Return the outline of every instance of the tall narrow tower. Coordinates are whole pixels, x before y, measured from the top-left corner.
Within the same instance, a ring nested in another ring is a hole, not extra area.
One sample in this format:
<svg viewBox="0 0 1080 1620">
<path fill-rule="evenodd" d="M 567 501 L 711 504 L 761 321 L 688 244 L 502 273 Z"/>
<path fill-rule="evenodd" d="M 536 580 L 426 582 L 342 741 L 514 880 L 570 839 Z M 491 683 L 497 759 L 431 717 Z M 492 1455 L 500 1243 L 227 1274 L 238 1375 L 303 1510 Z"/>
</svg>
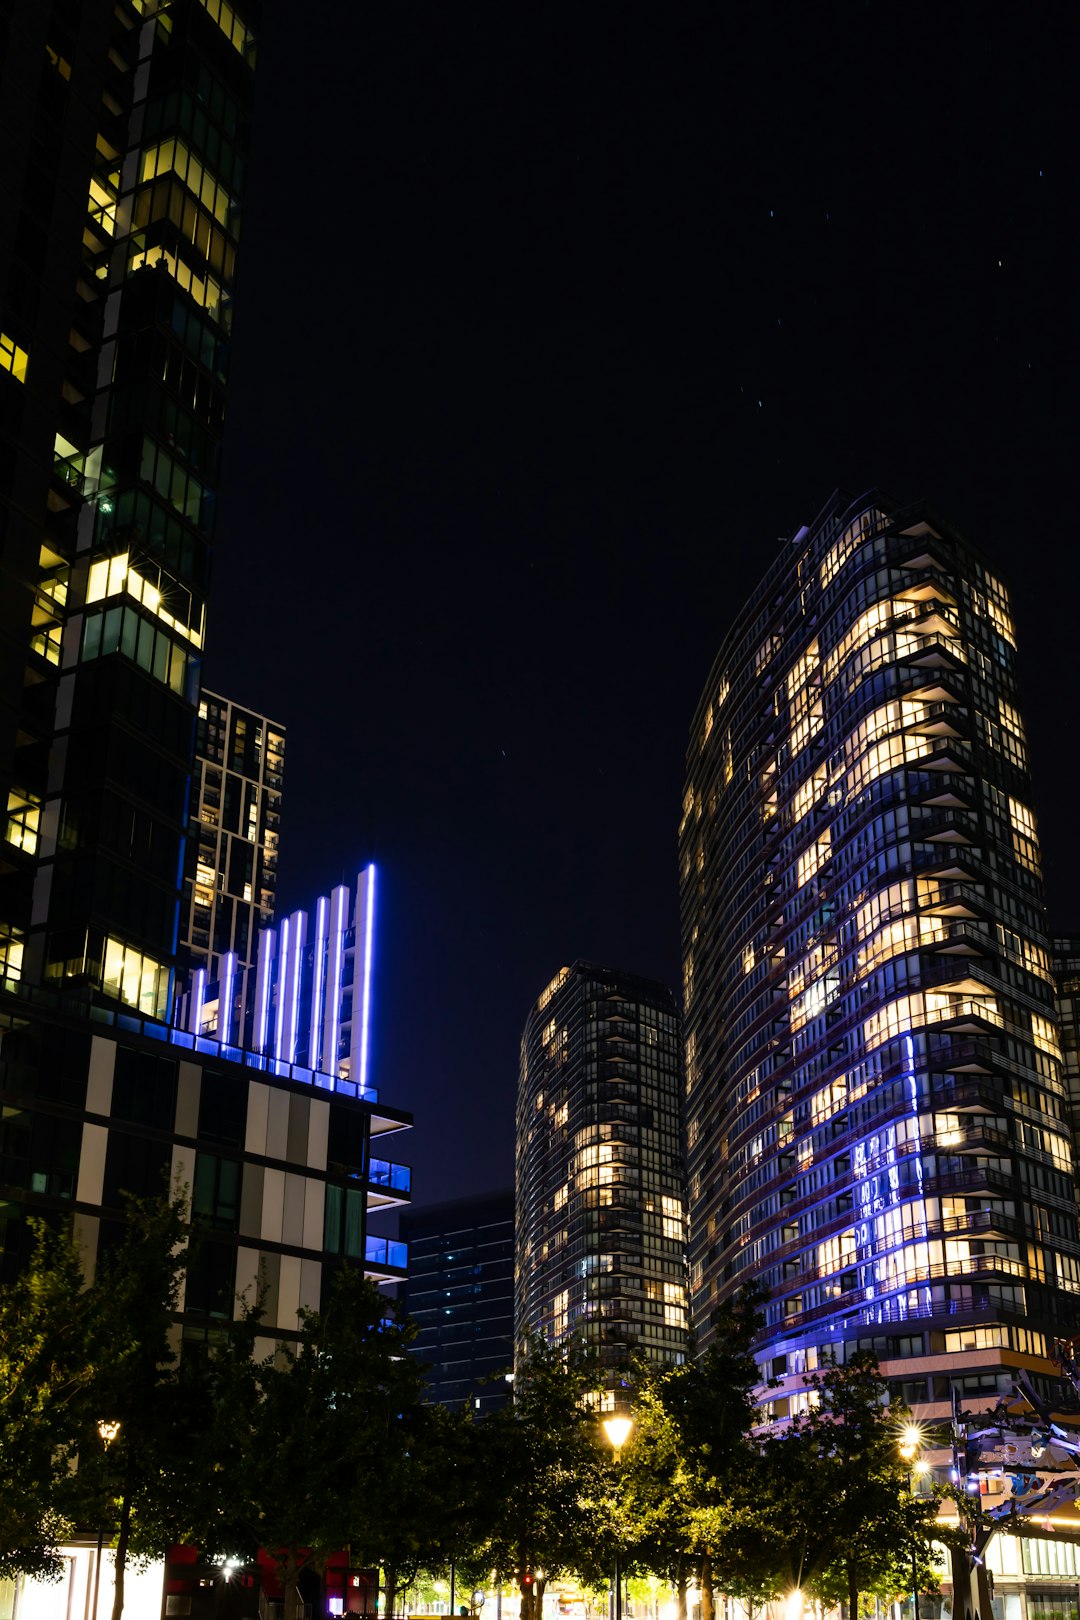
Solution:
<svg viewBox="0 0 1080 1620">
<path fill-rule="evenodd" d="M 0 975 L 26 987 L 46 983 L 162 1020 L 170 1008 L 220 454 L 259 0 L 20 0 L 4 12 L 0 104 L 6 206 L 0 212 L 0 717 Z"/>
<path fill-rule="evenodd" d="M 950 1380 L 964 1392 L 1007 1390 L 1018 1364 L 1049 1381 L 1052 1334 L 1075 1322 L 1080 1269 L 1067 1118 L 1032 798 L 1016 685 L 1014 632 L 1006 588 L 953 529 L 923 509 L 896 511 L 874 495 L 853 504 L 839 496 L 785 548 L 735 622 L 716 659 L 693 723 L 681 833 L 692 1315 L 703 1344 L 715 1305 L 752 1276 L 770 1292 L 760 1353 L 765 1372 L 793 1380 L 853 1344 L 874 1350 L 912 1403 L 944 1400 Z"/>
<path fill-rule="evenodd" d="M 632 1351 L 654 1360 L 681 1360 L 686 1350 L 685 1207 L 680 1135 L 681 1070 L 678 1014 L 672 993 L 657 983 L 580 961 L 556 974 L 530 1011 L 522 1037 L 517 1106 L 516 1173 L 515 1335 L 519 1352 L 529 1331 L 556 1343 L 573 1334 L 599 1350 L 610 1400 Z"/>
</svg>

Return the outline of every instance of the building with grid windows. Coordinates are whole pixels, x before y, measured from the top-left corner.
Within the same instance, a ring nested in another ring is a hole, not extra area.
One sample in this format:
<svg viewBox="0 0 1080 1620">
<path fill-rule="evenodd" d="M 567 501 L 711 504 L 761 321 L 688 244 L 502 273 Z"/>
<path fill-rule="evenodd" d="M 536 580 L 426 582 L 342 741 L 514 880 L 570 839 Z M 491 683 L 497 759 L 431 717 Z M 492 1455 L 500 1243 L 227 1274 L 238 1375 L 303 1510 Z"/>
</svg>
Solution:
<svg viewBox="0 0 1080 1620">
<path fill-rule="evenodd" d="M 516 1129 L 515 1343 L 520 1353 L 530 1332 L 556 1343 L 573 1334 L 599 1351 L 612 1404 L 622 1370 L 635 1350 L 654 1360 L 682 1360 L 687 1346 L 684 1183 L 680 1132 L 681 1060 L 678 1010 L 671 992 L 658 983 L 581 961 L 561 969 L 531 1008 L 521 1042 Z"/>
<path fill-rule="evenodd" d="M 188 970 L 204 968 L 210 980 L 219 979 L 223 957 L 230 952 L 242 968 L 254 965 L 259 932 L 273 923 L 277 875 L 285 742 L 284 727 L 204 688 L 200 696 L 195 743 L 195 759 L 181 929 L 181 957 Z"/>
<path fill-rule="evenodd" d="M 875 496 L 854 503 L 839 495 L 779 556 L 723 643 L 694 718 L 681 832 L 692 1316 L 704 1344 L 715 1304 L 752 1276 L 770 1290 L 760 1354 L 764 1371 L 785 1379 L 779 1413 L 826 1351 L 872 1347 L 907 1399 L 929 1416 L 956 1386 L 966 1397 L 1007 1391 L 1019 1365 L 1050 1386 L 1052 1338 L 1076 1323 L 1080 1265 L 1068 1117 L 1030 782 L 1016 686 L 1014 634 L 1006 587 L 953 529 L 924 509 L 897 511 Z"/>
<path fill-rule="evenodd" d="M 221 449 L 240 217 L 253 95 L 255 0 L 18 0 L 5 10 L 0 107 L 5 156 L 0 233 L 0 481 L 4 578 L 0 610 L 0 787 L 6 812 L 0 844 L 0 968 L 8 980 L 75 991 L 155 1019 L 168 1017 L 174 988 L 190 776 Z"/>
<path fill-rule="evenodd" d="M 1053 939 L 1053 968 L 1056 985 L 1056 999 L 1060 1025 L 1065 1079 L 1068 1091 L 1074 1160 L 1074 1173 L 1080 1190 L 1080 938 L 1065 937 Z"/>
<path fill-rule="evenodd" d="M 411 1349 L 425 1365 L 428 1400 L 458 1410 L 467 1408 L 482 1415 L 506 1405 L 512 1387 L 505 1377 L 513 1363 L 514 1195 L 508 1191 L 401 1212 L 399 1231 L 408 1248 L 409 1268 L 403 1295 L 406 1312 L 416 1325 L 417 1335 Z"/>
</svg>

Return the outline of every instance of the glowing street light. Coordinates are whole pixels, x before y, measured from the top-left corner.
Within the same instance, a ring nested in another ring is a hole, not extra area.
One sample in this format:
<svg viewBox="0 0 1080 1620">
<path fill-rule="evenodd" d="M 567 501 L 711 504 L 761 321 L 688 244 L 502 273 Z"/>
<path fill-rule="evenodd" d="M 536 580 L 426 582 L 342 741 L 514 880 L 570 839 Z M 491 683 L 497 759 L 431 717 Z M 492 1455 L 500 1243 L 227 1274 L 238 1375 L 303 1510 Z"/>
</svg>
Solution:
<svg viewBox="0 0 1080 1620">
<path fill-rule="evenodd" d="M 602 1425 L 607 1439 L 612 1448 L 617 1463 L 623 1447 L 633 1427 L 633 1420 L 629 1415 L 613 1413 L 603 1419 Z M 622 1620 L 621 1551 L 619 1538 L 617 1532 L 615 1547 L 615 1613 L 614 1620 Z"/>
<path fill-rule="evenodd" d="M 92 1620 L 97 1620 L 101 1563 L 103 1551 L 104 1525 L 98 1531 L 94 1575 Z M 119 1420 L 98 1419 L 97 1430 L 106 1454 L 111 1443 L 116 1440 L 122 1428 Z"/>
</svg>

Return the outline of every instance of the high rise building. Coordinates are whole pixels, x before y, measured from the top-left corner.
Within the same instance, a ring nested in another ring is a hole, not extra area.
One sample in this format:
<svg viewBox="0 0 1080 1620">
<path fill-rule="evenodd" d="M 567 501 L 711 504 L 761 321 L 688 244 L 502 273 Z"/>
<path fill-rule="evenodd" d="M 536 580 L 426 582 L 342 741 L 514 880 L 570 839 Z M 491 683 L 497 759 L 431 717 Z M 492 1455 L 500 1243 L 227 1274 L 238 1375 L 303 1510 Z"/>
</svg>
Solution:
<svg viewBox="0 0 1080 1620">
<path fill-rule="evenodd" d="M 6 812 L 0 855 L 0 955 L 6 977 L 34 986 L 50 982 L 155 1019 L 168 1017 L 173 991 L 193 740 L 219 466 L 259 0 L 18 0 L 4 7 L 0 126 L 5 154 L 0 234 L 0 787 Z"/>
<path fill-rule="evenodd" d="M 506 1405 L 511 1387 L 504 1377 L 513 1364 L 514 1199 L 511 1191 L 402 1211 L 398 1228 L 409 1252 L 409 1269 L 403 1295 L 406 1312 L 416 1324 L 418 1334 L 411 1348 L 425 1365 L 428 1399 L 437 1404 L 484 1414 Z"/>
<path fill-rule="evenodd" d="M 284 727 L 204 688 L 199 702 L 180 942 L 181 962 L 188 971 L 202 966 L 211 980 L 219 979 L 223 955 L 231 952 L 242 968 L 254 965 L 259 932 L 274 922 L 285 742 Z"/>
<path fill-rule="evenodd" d="M 1080 939 L 1071 937 L 1053 939 L 1053 968 L 1056 986 L 1056 1002 L 1060 1025 L 1064 1070 L 1069 1102 L 1069 1114 L 1073 1146 L 1074 1174 L 1080 1189 Z"/>
<path fill-rule="evenodd" d="M 515 1338 L 520 1351 L 529 1332 L 557 1343 L 573 1334 L 599 1351 L 611 1404 L 622 1371 L 635 1350 L 656 1361 L 683 1359 L 687 1344 L 684 1183 L 680 1131 L 681 1064 L 679 1018 L 674 996 L 661 984 L 581 961 L 560 970 L 531 1009 L 522 1035 L 516 1122 Z"/>
<path fill-rule="evenodd" d="M 715 1305 L 753 1277 L 770 1291 L 759 1351 L 763 1372 L 781 1378 L 776 1414 L 799 1409 L 801 1375 L 856 1346 L 874 1350 L 905 1398 L 925 1416 L 939 1415 L 953 1388 L 968 1402 L 1010 1391 L 1018 1367 L 1054 1393 L 1053 1338 L 1076 1324 L 1080 1261 L 1065 1086 L 1044 917 L 1039 853 L 1015 669 L 1015 637 L 1006 586 L 952 527 L 923 507 L 898 510 L 874 494 L 854 503 L 839 495 L 783 549 L 726 636 L 693 721 L 681 838 L 692 1320 L 704 1345 Z"/>
</svg>

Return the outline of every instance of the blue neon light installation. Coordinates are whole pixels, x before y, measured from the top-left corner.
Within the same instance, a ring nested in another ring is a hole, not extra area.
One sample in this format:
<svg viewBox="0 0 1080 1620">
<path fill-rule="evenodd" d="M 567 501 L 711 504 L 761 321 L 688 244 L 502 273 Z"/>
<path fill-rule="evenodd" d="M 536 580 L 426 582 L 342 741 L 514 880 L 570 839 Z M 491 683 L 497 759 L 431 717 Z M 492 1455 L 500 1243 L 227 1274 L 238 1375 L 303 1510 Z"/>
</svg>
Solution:
<svg viewBox="0 0 1080 1620">
<path fill-rule="evenodd" d="M 207 974 L 205 968 L 199 968 L 194 975 L 194 984 L 192 996 L 191 1025 L 192 1033 L 197 1036 L 202 1033 L 201 1027 L 206 993 Z"/>
<path fill-rule="evenodd" d="M 222 1044 L 229 1044 L 232 1030 L 234 986 L 237 962 L 236 954 L 230 951 L 224 954 L 221 986 L 219 992 L 218 1036 Z"/>
<path fill-rule="evenodd" d="M 281 924 L 279 938 L 280 944 L 277 983 L 277 999 L 274 1040 L 274 1055 L 277 1060 L 282 1060 L 285 1030 L 286 985 L 289 971 L 289 954 L 290 918 L 284 918 Z"/>
<path fill-rule="evenodd" d="M 375 867 L 372 863 L 366 871 L 362 999 L 361 1006 L 361 1038 L 358 1083 L 362 1089 L 366 1089 L 368 1074 L 373 946 L 375 891 Z"/>
<path fill-rule="evenodd" d="M 293 914 L 293 949 L 290 967 L 287 1018 L 288 1023 L 286 1053 L 286 1060 L 291 1063 L 296 1060 L 297 1038 L 303 946 L 305 929 L 305 918 L 303 913 L 298 912 Z"/>
<path fill-rule="evenodd" d="M 311 1002 L 308 1064 L 313 1071 L 318 1071 L 320 1062 L 320 1036 L 324 1014 L 323 997 L 329 914 L 329 904 L 326 897 L 320 895 L 316 908 L 316 933 L 313 969 L 313 984 Z"/>
<path fill-rule="evenodd" d="M 327 1007 L 329 1015 L 329 1026 L 323 1058 L 323 1071 L 336 1077 L 338 1072 L 338 1051 L 340 1035 L 340 1008 L 344 952 L 345 923 L 348 904 L 348 892 L 344 886 L 339 886 L 332 892 L 332 903 L 330 945 L 330 958 L 327 987 Z"/>
<path fill-rule="evenodd" d="M 267 1048 L 270 999 L 270 976 L 275 936 L 271 930 L 261 933 L 259 944 L 256 990 L 254 1042 L 255 1051 L 263 1054 Z"/>
</svg>

